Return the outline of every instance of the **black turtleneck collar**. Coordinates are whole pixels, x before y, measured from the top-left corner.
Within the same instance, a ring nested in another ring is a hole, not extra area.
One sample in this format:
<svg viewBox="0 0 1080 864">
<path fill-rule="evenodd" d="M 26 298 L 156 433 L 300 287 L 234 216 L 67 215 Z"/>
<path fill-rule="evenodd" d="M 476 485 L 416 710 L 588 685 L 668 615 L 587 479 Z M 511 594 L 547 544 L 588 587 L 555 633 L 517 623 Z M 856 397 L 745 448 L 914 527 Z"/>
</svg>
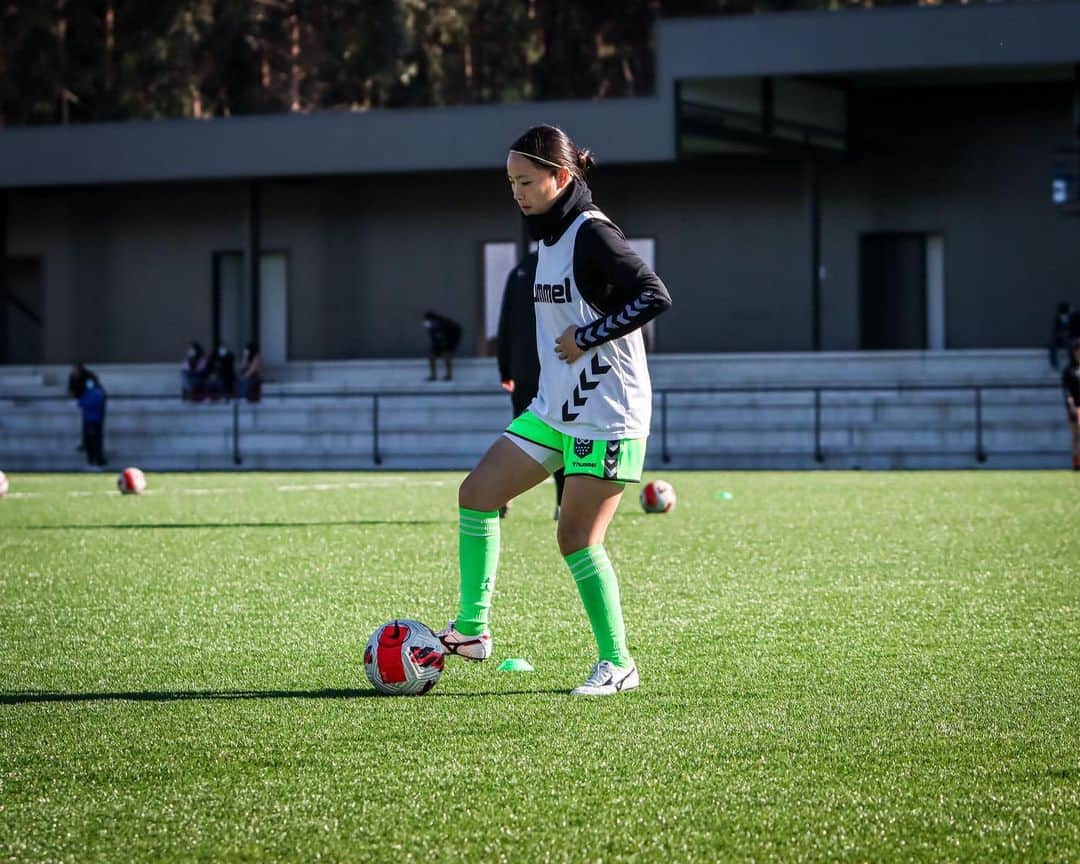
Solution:
<svg viewBox="0 0 1080 864">
<path fill-rule="evenodd" d="M 544 214 L 523 216 L 532 240 L 543 241 L 548 247 L 555 243 L 579 214 L 592 208 L 593 204 L 589 187 L 582 181 L 574 178 Z"/>
</svg>

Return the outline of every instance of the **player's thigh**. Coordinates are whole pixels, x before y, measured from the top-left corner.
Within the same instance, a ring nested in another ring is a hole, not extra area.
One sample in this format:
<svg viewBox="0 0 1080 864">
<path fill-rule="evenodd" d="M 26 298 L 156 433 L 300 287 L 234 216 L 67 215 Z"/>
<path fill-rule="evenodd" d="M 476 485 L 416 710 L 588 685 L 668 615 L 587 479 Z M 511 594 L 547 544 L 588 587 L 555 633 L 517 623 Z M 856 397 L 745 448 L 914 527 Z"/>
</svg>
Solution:
<svg viewBox="0 0 1080 864">
<path fill-rule="evenodd" d="M 512 499 L 546 479 L 549 471 L 504 437 L 500 437 L 491 446 L 477 465 L 464 480 L 459 489 L 459 506 L 474 510 L 487 511 L 498 509 Z"/>
<path fill-rule="evenodd" d="M 579 474 L 566 476 L 557 532 L 560 551 L 564 556 L 583 548 L 602 543 L 609 525 L 616 511 L 624 489 L 624 484 L 586 475 Z"/>
</svg>

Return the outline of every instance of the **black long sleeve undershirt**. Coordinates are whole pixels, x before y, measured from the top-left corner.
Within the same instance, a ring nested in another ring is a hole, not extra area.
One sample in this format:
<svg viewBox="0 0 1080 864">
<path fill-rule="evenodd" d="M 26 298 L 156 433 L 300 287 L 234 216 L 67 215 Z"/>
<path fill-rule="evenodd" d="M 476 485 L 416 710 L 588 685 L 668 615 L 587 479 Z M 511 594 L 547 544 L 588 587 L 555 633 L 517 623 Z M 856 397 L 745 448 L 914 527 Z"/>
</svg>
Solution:
<svg viewBox="0 0 1080 864">
<path fill-rule="evenodd" d="M 670 308 L 672 303 L 668 290 L 659 278 L 632 249 L 618 227 L 603 219 L 589 219 L 579 229 L 575 244 L 573 265 L 575 280 L 584 300 L 605 317 L 577 329 L 574 340 L 581 349 L 586 350 L 627 335 Z"/>
</svg>

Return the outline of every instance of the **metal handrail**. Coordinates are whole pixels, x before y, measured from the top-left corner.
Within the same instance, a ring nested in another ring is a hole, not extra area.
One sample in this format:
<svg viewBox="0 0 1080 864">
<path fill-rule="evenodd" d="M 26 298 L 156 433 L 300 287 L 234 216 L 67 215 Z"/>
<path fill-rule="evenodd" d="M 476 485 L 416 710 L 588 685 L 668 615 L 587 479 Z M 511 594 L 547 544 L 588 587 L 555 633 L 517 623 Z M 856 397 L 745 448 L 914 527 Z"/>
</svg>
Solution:
<svg viewBox="0 0 1080 864">
<path fill-rule="evenodd" d="M 895 391 L 904 392 L 973 391 L 974 399 L 975 443 L 975 459 L 981 464 L 986 462 L 988 457 L 983 443 L 982 414 L 982 390 L 1058 390 L 1057 385 L 1024 383 L 964 384 L 913 384 L 902 383 L 878 385 L 807 385 L 751 387 L 693 388 L 662 388 L 661 393 L 661 458 L 664 463 L 670 463 L 671 457 L 668 446 L 667 419 L 667 393 L 687 394 L 698 393 L 711 394 L 734 393 L 814 393 L 814 458 L 818 464 L 824 463 L 825 455 L 821 439 L 822 417 L 822 394 L 826 393 Z"/>
<path fill-rule="evenodd" d="M 719 386 L 697 387 L 655 387 L 654 397 L 659 397 L 660 413 L 661 460 L 666 464 L 673 461 L 669 446 L 669 395 L 779 394 L 813 394 L 814 432 L 814 460 L 821 465 L 827 459 L 822 442 L 823 394 L 836 393 L 968 391 L 972 392 L 975 431 L 974 452 L 976 462 L 985 463 L 988 457 L 983 440 L 983 391 L 1004 390 L 1059 390 L 1055 384 L 999 383 L 982 384 L 956 383 L 928 384 L 894 384 Z M 428 389 L 406 390 L 343 389 L 277 393 L 264 391 L 261 400 L 320 399 L 370 399 L 372 411 L 372 463 L 379 466 L 384 462 L 380 439 L 381 400 L 396 398 L 505 397 L 504 391 L 494 388 L 435 390 Z M 233 463 L 239 466 L 243 463 L 240 428 L 240 406 L 244 399 L 234 398 L 221 405 L 232 407 L 232 427 Z M 0 394 L 0 401 L 27 402 L 68 401 L 70 396 L 55 394 Z M 150 401 L 175 400 L 178 394 L 172 392 L 165 394 L 109 394 L 109 401 Z"/>
</svg>

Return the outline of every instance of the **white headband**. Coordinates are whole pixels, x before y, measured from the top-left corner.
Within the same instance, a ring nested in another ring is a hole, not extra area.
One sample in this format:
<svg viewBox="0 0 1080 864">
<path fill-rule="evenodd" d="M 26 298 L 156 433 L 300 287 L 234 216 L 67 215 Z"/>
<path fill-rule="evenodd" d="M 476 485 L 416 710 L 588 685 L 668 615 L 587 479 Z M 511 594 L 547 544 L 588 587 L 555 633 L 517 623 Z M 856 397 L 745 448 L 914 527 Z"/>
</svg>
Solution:
<svg viewBox="0 0 1080 864">
<path fill-rule="evenodd" d="M 523 151 L 511 149 L 509 152 L 518 154 L 526 157 L 530 159 L 535 160 L 548 165 L 557 169 L 567 167 L 567 166 L 552 162 L 541 157 Z"/>
</svg>

